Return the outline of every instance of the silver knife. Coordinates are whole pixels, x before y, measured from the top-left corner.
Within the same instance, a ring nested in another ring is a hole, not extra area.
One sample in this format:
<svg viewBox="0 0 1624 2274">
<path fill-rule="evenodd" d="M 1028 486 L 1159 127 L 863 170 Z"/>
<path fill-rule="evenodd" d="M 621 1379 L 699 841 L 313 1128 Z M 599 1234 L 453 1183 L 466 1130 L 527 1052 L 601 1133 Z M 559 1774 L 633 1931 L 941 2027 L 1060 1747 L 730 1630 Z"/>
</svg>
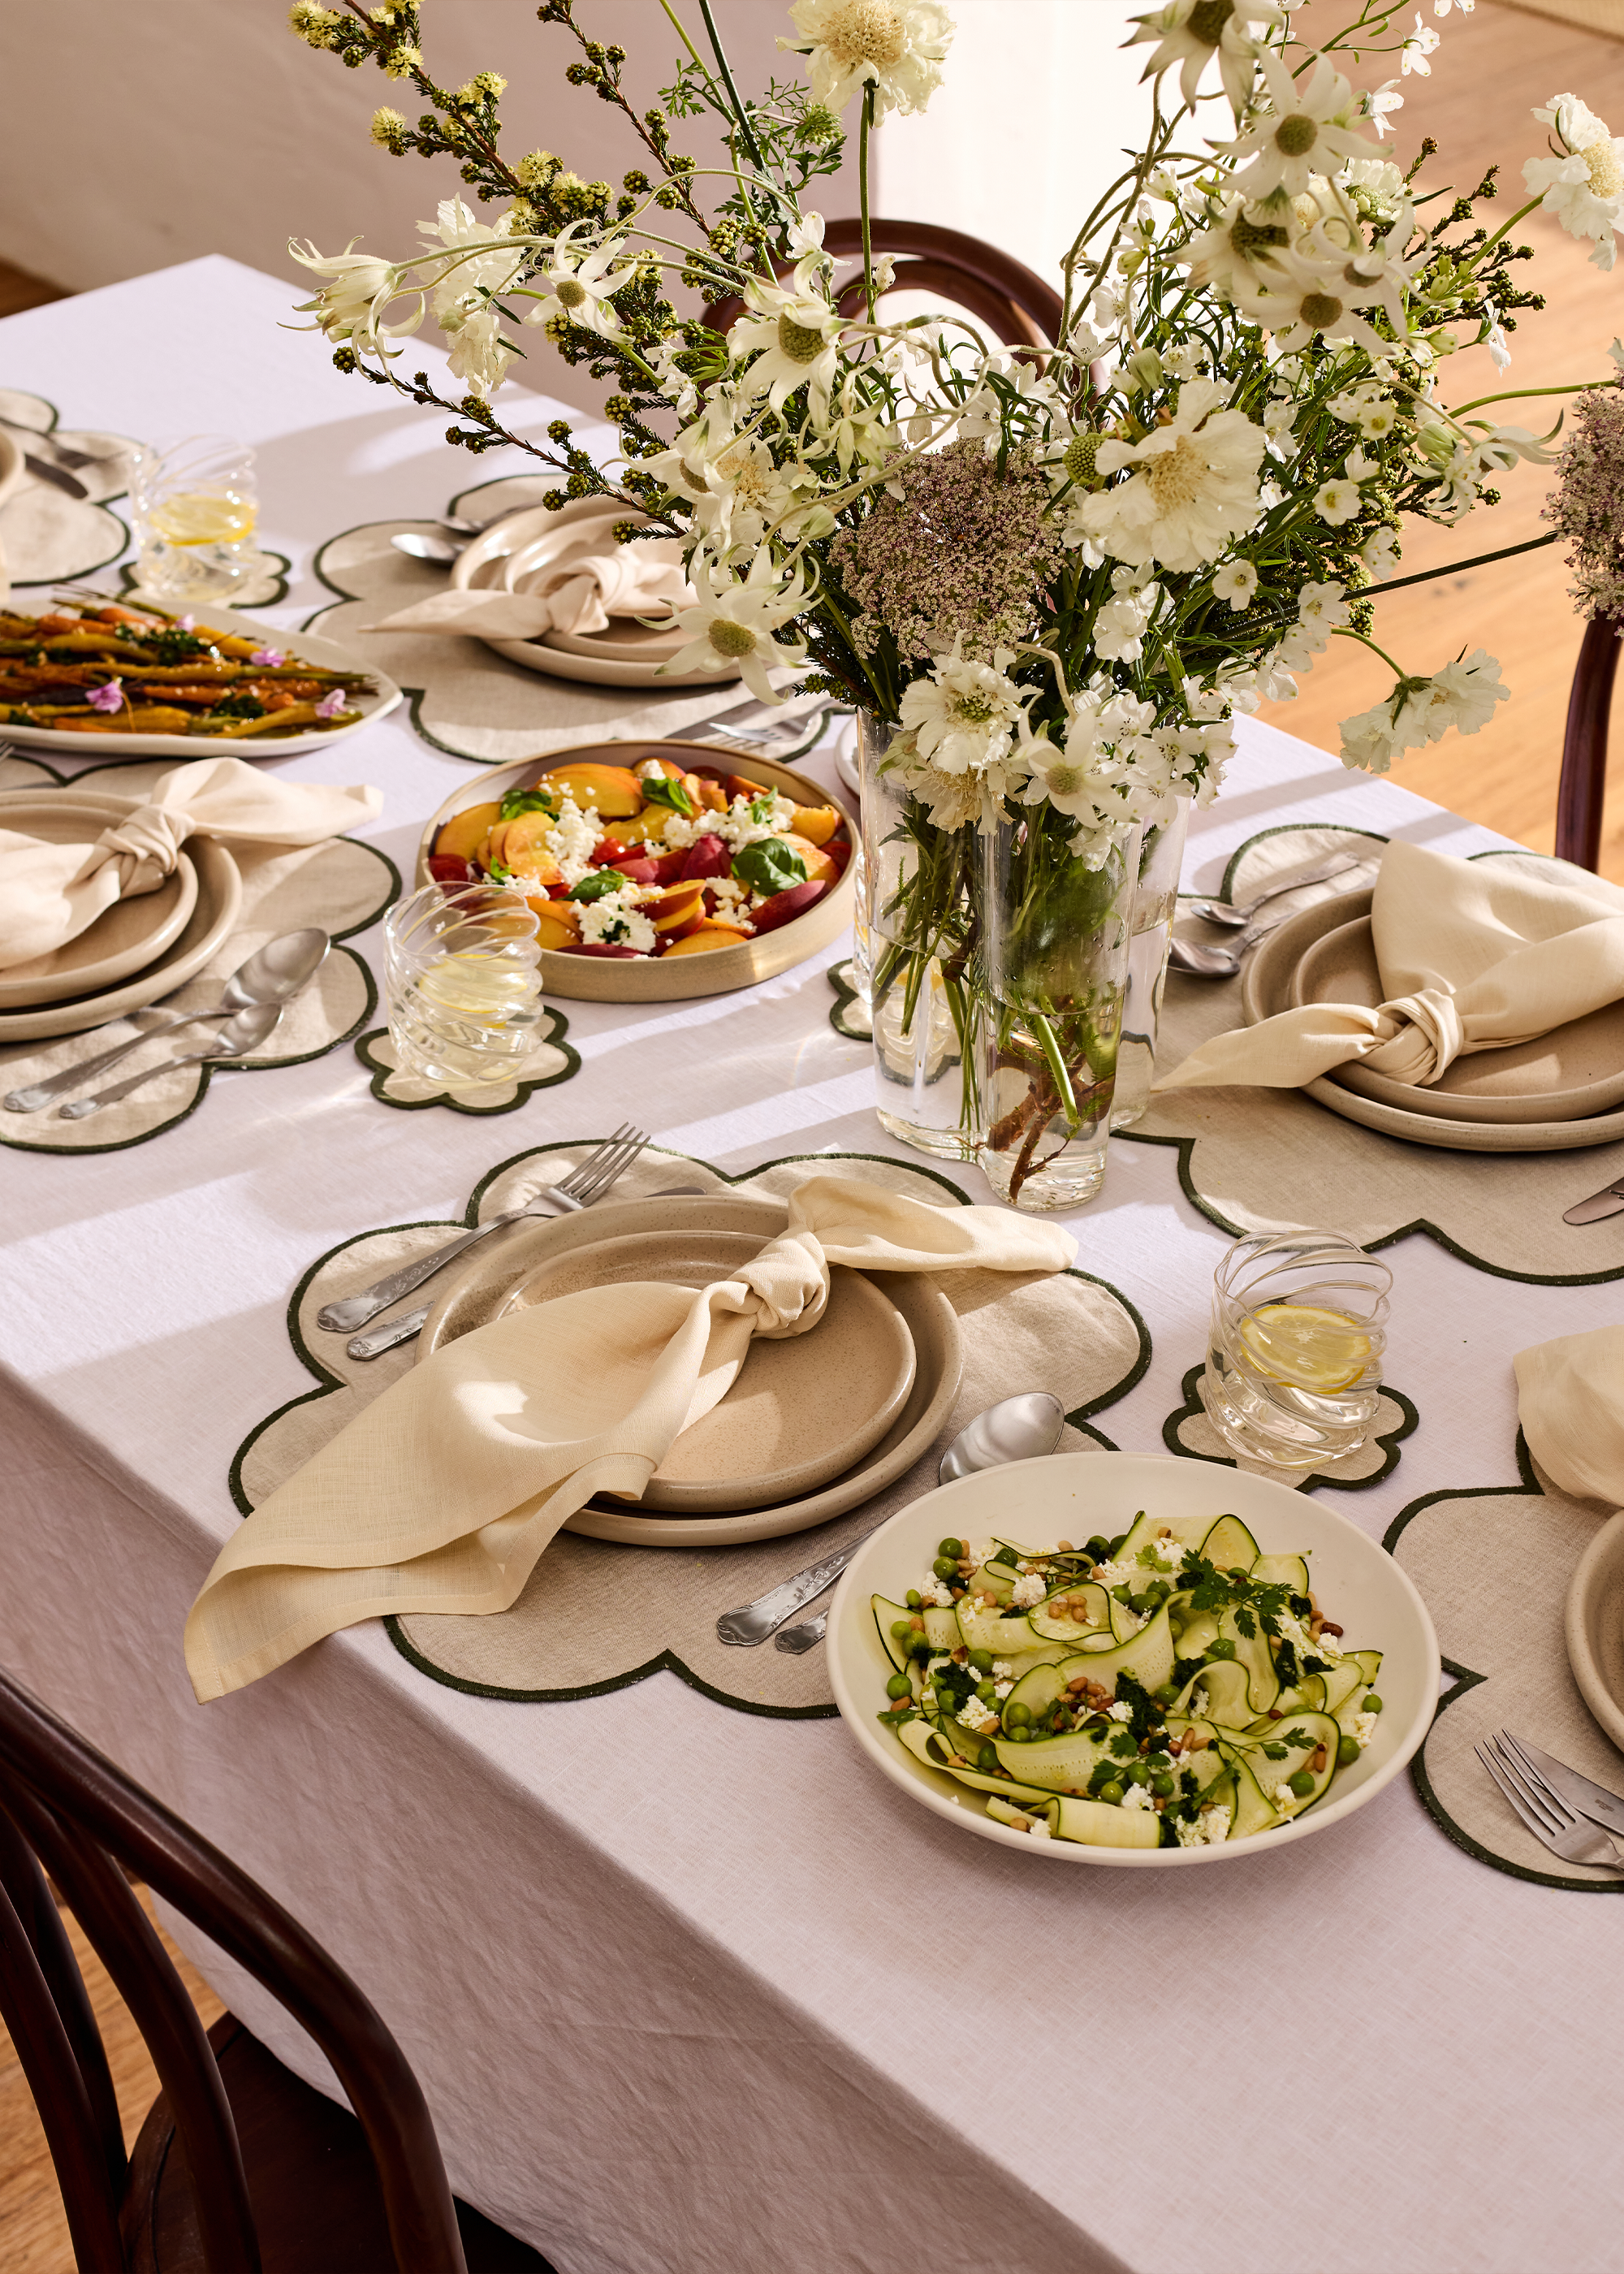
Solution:
<svg viewBox="0 0 1624 2274">
<path fill-rule="evenodd" d="M 1620 1179 L 1564 1211 L 1562 1221 L 1570 1224 L 1582 1225 L 1607 1218 L 1624 1210 L 1624 1179 Z"/>
<path fill-rule="evenodd" d="M 348 1355 L 358 1360 L 370 1360 L 419 1334 L 427 1318 L 431 1306 L 425 1304 L 410 1311 L 367 1328 L 351 1338 L 346 1345 Z"/>
<path fill-rule="evenodd" d="M 71 497 L 79 500 L 88 499 L 90 493 L 86 486 L 70 471 L 32 453 L 25 452 L 25 465 L 36 478 L 56 486 Z"/>
<path fill-rule="evenodd" d="M 1502 1733 L 1515 1749 L 1523 1754 L 1545 1779 L 1570 1805 L 1613 1832 L 1624 1834 L 1624 1799 L 1564 1765 L 1537 1746 L 1506 1731 Z"/>
</svg>

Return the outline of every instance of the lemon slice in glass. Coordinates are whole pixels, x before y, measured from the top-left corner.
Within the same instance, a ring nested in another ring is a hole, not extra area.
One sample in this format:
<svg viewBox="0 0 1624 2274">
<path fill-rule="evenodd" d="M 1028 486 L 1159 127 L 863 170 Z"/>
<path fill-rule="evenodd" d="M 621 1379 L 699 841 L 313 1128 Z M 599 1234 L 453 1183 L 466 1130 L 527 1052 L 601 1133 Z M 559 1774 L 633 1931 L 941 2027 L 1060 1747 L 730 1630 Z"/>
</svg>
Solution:
<svg viewBox="0 0 1624 2274">
<path fill-rule="evenodd" d="M 1267 1305 L 1244 1317 L 1239 1329 L 1240 1342 L 1259 1372 L 1277 1382 L 1329 1395 L 1348 1388 L 1363 1375 L 1372 1354 L 1370 1337 L 1356 1318 L 1336 1310 L 1286 1303 Z"/>
<path fill-rule="evenodd" d="M 231 493 L 179 493 L 163 501 L 151 514 L 152 525 L 168 542 L 177 546 L 240 543 L 253 534 L 257 510 L 252 501 Z"/>
</svg>

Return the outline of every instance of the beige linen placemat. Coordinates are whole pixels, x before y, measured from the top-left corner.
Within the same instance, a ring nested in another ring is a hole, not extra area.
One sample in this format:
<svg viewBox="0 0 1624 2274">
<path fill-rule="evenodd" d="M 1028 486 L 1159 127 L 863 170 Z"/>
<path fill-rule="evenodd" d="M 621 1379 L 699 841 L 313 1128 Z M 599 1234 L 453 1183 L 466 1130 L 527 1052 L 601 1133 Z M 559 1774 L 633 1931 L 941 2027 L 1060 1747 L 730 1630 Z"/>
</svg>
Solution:
<svg viewBox="0 0 1624 2274">
<path fill-rule="evenodd" d="M 1434 1621 L 1447 1674 L 1455 1677 L 1412 1769 L 1422 1798 L 1446 1833 L 1470 1854 L 1515 1876 L 1564 1888 L 1609 1891 L 1624 1887 L 1624 1872 L 1561 1863 L 1524 1828 L 1475 1756 L 1472 1746 L 1505 1727 L 1604 1786 L 1624 1796 L 1624 1758 L 1589 1713 L 1571 1674 L 1564 1641 L 1564 1600 L 1578 1560 L 1612 1510 L 1562 1495 L 1533 1463 L 1520 1432 L 1515 1443 L 1518 1484 L 1430 1492 L 1402 1510 L 1383 1542 L 1417 1586 Z"/>
<path fill-rule="evenodd" d="M 1178 1148 L 1181 1181 L 1191 1201 L 1222 1228 L 1235 1233 L 1327 1223 L 1372 1249 L 1419 1231 L 1485 1271 L 1540 1284 L 1584 1284 L 1624 1276 L 1624 1217 L 1582 1228 L 1562 1223 L 1563 1209 L 1624 1173 L 1624 1143 L 1553 1154 L 1495 1155 L 1453 1151 L 1401 1141 L 1343 1119 L 1299 1091 L 1252 1088 L 1156 1092 L 1143 1119 L 1116 1139 Z M 1222 890 L 1227 897 L 1244 898 L 1277 875 L 1308 867 L 1340 850 L 1368 854 L 1386 841 L 1358 830 L 1288 826 L 1254 836 L 1231 860 Z M 1158 1043 L 1158 1062 L 1171 1067 L 1205 1040 L 1243 1022 L 1240 980 L 1214 982 L 1169 971 Z M 1312 905 L 1335 896 L 1335 882 L 1282 899 L 1274 912 Z M 1176 928 L 1191 937 L 1221 945 L 1217 929 L 1186 917 Z"/>
<path fill-rule="evenodd" d="M 342 599 L 308 620 L 304 628 L 346 644 L 399 684 L 410 699 L 413 725 L 427 742 L 450 754 L 491 764 L 504 764 L 595 741 L 680 735 L 685 727 L 756 700 L 739 680 L 667 691 L 653 687 L 599 686 L 532 672 L 509 661 L 477 638 L 395 632 L 374 634 L 359 629 L 445 586 L 447 570 L 402 555 L 390 544 L 394 535 L 412 531 L 434 534 L 435 524 L 405 517 L 351 529 L 328 540 L 315 555 L 314 571 Z M 453 511 L 473 502 L 475 517 L 484 519 L 508 503 L 538 503 L 556 482 L 519 475 L 454 500 Z M 785 705 L 787 715 L 816 707 L 822 698 L 796 696 Z"/>
<path fill-rule="evenodd" d="M 483 1116 L 513 1111 L 523 1106 L 535 1091 L 561 1083 L 580 1072 L 581 1055 L 564 1039 L 568 1028 L 565 1015 L 551 1006 L 545 1007 L 535 1051 L 528 1060 L 524 1079 L 472 1088 L 448 1089 L 399 1069 L 397 1055 L 387 1028 L 375 1028 L 357 1037 L 354 1047 L 357 1057 L 372 1073 L 371 1095 L 388 1105 L 410 1111 L 440 1104 L 454 1111 Z"/>
<path fill-rule="evenodd" d="M 219 1001 L 222 981 L 261 945 L 291 930 L 319 924 L 339 941 L 370 926 L 400 892 L 400 876 L 387 856 L 361 840 L 341 837 L 313 847 L 235 853 L 244 889 L 238 922 L 211 961 L 155 1010 L 201 1008 Z M 52 1107 L 30 1115 L 0 1111 L 0 1143 L 31 1151 L 98 1153 L 145 1141 L 185 1119 L 201 1103 L 214 1073 L 235 1071 L 193 1065 L 154 1080 L 128 1099 L 82 1121 L 63 1120 Z M 377 1008 L 377 990 L 365 961 L 352 949 L 335 945 L 314 980 L 285 1010 L 266 1051 L 244 1063 L 244 1072 L 285 1066 L 323 1055 L 358 1033 Z M 0 1047 L 0 1092 L 19 1088 L 97 1055 L 152 1022 L 140 1013 L 87 1033 Z M 106 788 L 119 795 L 139 799 L 173 761 L 161 759 L 92 770 L 75 778 L 74 787 Z M 176 1052 L 200 1046 L 211 1028 L 192 1028 L 154 1039 L 150 1062 L 136 1054 L 102 1078 L 107 1085 Z M 0 788 L 32 787 L 60 779 L 47 766 L 13 759 L 0 762 Z"/>
<path fill-rule="evenodd" d="M 940 1452 L 974 1412 L 1019 1389 L 1050 1389 L 1068 1411 L 1065 1450 L 1107 1444 L 1086 1419 L 1127 1393 L 1149 1361 L 1149 1337 L 1133 1306 L 1106 1284 L 1077 1272 L 1023 1277 L 994 1273 L 943 1274 L 936 1283 L 956 1305 L 964 1337 L 966 1366 L 958 1404 L 936 1442 L 914 1470 L 872 1502 L 812 1531 L 739 1547 L 635 1548 L 562 1532 L 544 1555 L 525 1593 L 509 1611 L 487 1618 L 417 1616 L 387 1623 L 402 1652 L 436 1679 L 484 1693 L 535 1702 L 606 1692 L 666 1668 L 720 1701 L 744 1710 L 799 1718 L 834 1712 L 823 1654 L 724 1647 L 714 1634 L 716 1618 L 838 1547 L 935 1484 Z M 415 1359 L 410 1345 L 368 1366 L 348 1359 L 342 1339 L 315 1326 L 318 1309 L 447 1237 L 439 1223 L 365 1233 L 319 1260 L 297 1289 L 289 1306 L 289 1333 L 297 1354 L 324 1386 L 267 1418 L 239 1449 L 230 1484 L 246 1514 Z M 876 1156 L 823 1155 L 778 1161 L 738 1179 L 681 1156 L 649 1150 L 613 1188 L 617 1201 L 658 1193 L 680 1163 L 687 1181 L 783 1197 L 823 1164 L 937 1204 L 966 1204 L 968 1197 L 941 1175 Z M 466 1221 L 482 1221 L 558 1180 L 596 1141 L 589 1139 L 530 1150 L 499 1166 L 476 1192 Z"/>
</svg>

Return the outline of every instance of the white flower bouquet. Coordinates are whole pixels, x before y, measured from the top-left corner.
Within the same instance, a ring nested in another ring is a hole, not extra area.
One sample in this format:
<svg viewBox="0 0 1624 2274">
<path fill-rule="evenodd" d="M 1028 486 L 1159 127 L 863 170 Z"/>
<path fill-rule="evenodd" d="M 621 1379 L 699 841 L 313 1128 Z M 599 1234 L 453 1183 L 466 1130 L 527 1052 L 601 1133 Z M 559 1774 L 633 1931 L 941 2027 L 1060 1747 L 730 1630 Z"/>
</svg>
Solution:
<svg viewBox="0 0 1624 2274">
<path fill-rule="evenodd" d="M 1624 146 L 1571 94 L 1537 110 L 1550 151 L 1524 166 L 1528 201 L 1491 230 L 1493 174 L 1465 193 L 1425 181 L 1433 146 L 1405 170 L 1383 153 L 1394 83 L 1356 91 L 1340 64 L 1402 49 L 1407 69 L 1439 36 L 1376 0 L 1317 52 L 1298 43 L 1277 0 L 1182 0 L 1131 22 L 1154 87 L 1150 131 L 1065 252 L 1062 335 L 1048 352 L 1000 347 L 963 319 L 883 320 L 888 266 L 869 250 L 867 153 L 879 117 L 923 107 L 941 78 L 952 25 L 939 0 L 794 0 L 789 39 L 808 77 L 741 94 L 703 0 L 700 39 L 660 0 L 683 51 L 658 106 L 638 112 L 622 87 L 623 50 L 591 39 L 569 0 L 545 0 L 538 14 L 574 44 L 567 75 L 622 112 L 643 158 L 620 187 L 582 180 L 549 153 L 500 155 L 498 73 L 446 90 L 430 77 L 409 0 L 339 11 L 298 1 L 291 21 L 311 44 L 411 84 L 427 106 L 417 123 L 382 109 L 372 132 L 387 150 L 452 157 L 492 222 L 452 198 L 411 260 L 294 250 L 325 282 L 307 307 L 345 365 L 455 413 L 449 439 L 476 451 L 515 442 L 559 469 L 558 501 L 601 493 L 635 510 L 619 533 L 684 534 L 695 594 L 680 668 L 738 668 L 760 695 L 791 665 L 883 725 L 886 769 L 917 847 L 881 923 L 905 987 L 919 988 L 919 956 L 1021 1016 L 1029 1088 L 1014 1109 L 1023 1157 L 1001 1181 L 1019 1194 L 1045 1132 L 1075 1144 L 1109 1103 L 1120 993 L 1086 952 L 1113 930 L 1144 840 L 1185 797 L 1215 794 L 1237 714 L 1286 695 L 1333 636 L 1361 641 L 1394 671 L 1390 695 L 1342 727 L 1345 762 L 1380 772 L 1405 749 L 1484 725 L 1507 691 L 1482 649 L 1418 676 L 1375 641 L 1373 593 L 1395 587 L 1406 518 L 1450 522 L 1486 503 L 1520 459 L 1545 463 L 1553 438 L 1492 416 L 1515 389 L 1448 406 L 1441 376 L 1457 347 L 1485 341 L 1501 368 L 1519 309 L 1542 304 L 1516 281 L 1515 226 L 1541 205 L 1610 267 L 1624 196 Z M 609 382 L 621 455 L 599 466 L 559 420 L 545 450 L 507 431 L 490 405 L 530 327 Z M 840 275 L 808 192 L 838 163 L 853 103 L 863 196 L 861 293 Z M 431 315 L 449 341 L 460 403 L 397 374 L 402 339 Z M 707 118 L 720 130 L 720 163 L 707 167 L 673 147 L 682 122 Z"/>
</svg>

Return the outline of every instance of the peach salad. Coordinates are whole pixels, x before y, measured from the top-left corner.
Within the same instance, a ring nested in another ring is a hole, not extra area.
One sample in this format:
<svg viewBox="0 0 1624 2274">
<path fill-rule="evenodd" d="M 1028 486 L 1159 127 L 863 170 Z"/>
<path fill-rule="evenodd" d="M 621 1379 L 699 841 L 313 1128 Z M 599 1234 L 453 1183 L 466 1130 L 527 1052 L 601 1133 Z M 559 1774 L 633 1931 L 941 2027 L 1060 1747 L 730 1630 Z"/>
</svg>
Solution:
<svg viewBox="0 0 1624 2274">
<path fill-rule="evenodd" d="M 852 853 L 845 817 L 834 805 L 807 807 L 745 776 L 656 756 L 628 767 L 568 757 L 541 769 L 534 783 L 456 814 L 440 829 L 428 865 L 434 880 L 450 886 L 490 878 L 521 889 L 540 919 L 540 945 L 554 952 L 615 958 L 687 955 L 736 945 L 794 920 L 833 888 Z"/>
</svg>

